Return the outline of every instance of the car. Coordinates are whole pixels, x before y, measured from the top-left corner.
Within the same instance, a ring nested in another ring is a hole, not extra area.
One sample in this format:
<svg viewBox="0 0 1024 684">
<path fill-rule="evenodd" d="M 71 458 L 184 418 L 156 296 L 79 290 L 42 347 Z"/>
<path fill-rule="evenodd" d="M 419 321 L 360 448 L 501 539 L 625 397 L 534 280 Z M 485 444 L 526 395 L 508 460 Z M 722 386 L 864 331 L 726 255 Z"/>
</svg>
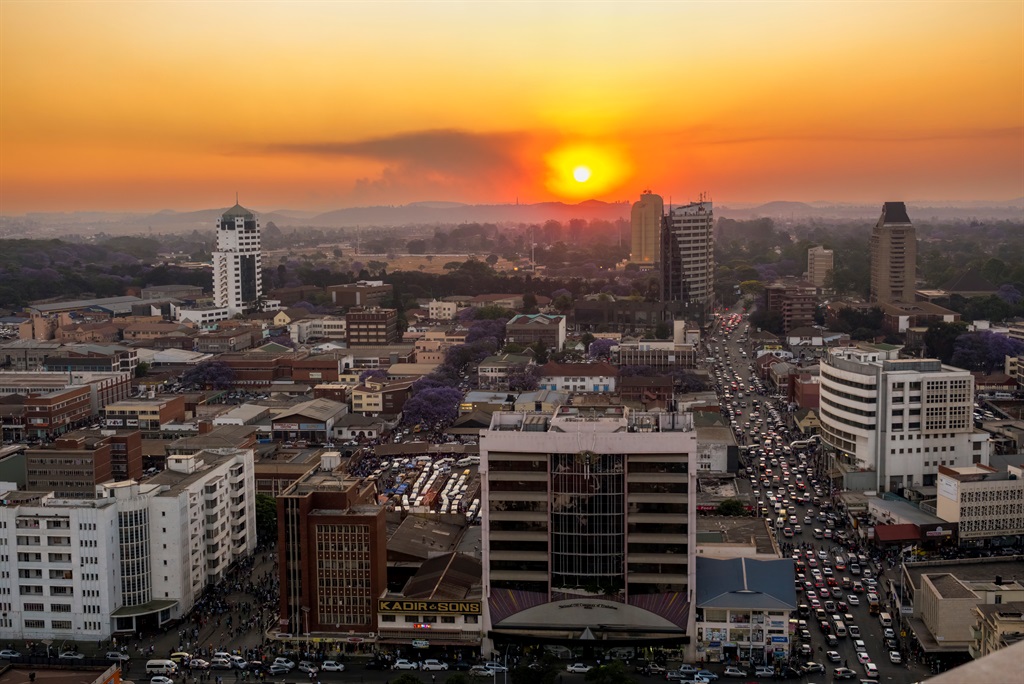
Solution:
<svg viewBox="0 0 1024 684">
<path fill-rule="evenodd" d="M 267 672 L 271 675 L 288 674 L 292 670 L 284 665 L 276 663 L 272 663 L 268 669 Z"/>
<path fill-rule="evenodd" d="M 646 675 L 662 675 L 666 674 L 666 668 L 656 663 L 647 663 L 637 670 Z"/>
<path fill-rule="evenodd" d="M 775 673 L 775 669 L 773 667 L 763 666 L 759 666 L 755 669 L 754 676 L 757 677 L 774 677 Z"/>
<path fill-rule="evenodd" d="M 871 660 L 870 656 L 865 652 L 857 652 L 857 658 L 859 663 L 864 664 L 870 662 Z"/>
<path fill-rule="evenodd" d="M 481 665 L 473 665 L 468 672 L 468 676 L 472 677 L 490 678 L 494 676 L 493 672 L 487 668 Z"/>
<path fill-rule="evenodd" d="M 679 672 L 685 675 L 694 675 L 701 670 L 696 666 L 691 664 L 683 663 L 678 669 Z"/>
<path fill-rule="evenodd" d="M 891 663 L 896 664 L 902 664 L 902 658 L 901 654 L 897 651 L 889 651 L 889 659 Z"/>
<path fill-rule="evenodd" d="M 214 657 L 210 662 L 210 666 L 212 669 L 225 670 L 233 668 L 232 661 L 226 658 L 218 657 Z M 291 669 L 282 664 L 274 663 L 285 670 L 286 672 Z"/>
<path fill-rule="evenodd" d="M 260 660 L 255 660 L 251 661 L 248 661 L 245 669 L 257 675 L 264 671 L 267 667 L 265 663 Z"/>
<path fill-rule="evenodd" d="M 398 670 L 415 670 L 419 669 L 418 663 L 405 659 L 398 659 L 392 665 L 393 669 Z"/>
<path fill-rule="evenodd" d="M 284 667 L 289 671 L 290 671 L 296 667 L 295 663 L 289 659 L 284 657 L 276 657 L 272 664 Z M 217 656 L 216 652 L 214 655 Z"/>
<path fill-rule="evenodd" d="M 112 651 L 105 654 L 105 658 L 110 661 L 122 662 L 127 661 L 131 658 L 128 654 L 116 651 Z M 4 652 L 0 652 L 0 658 L 5 658 Z"/>
<path fill-rule="evenodd" d="M 854 638 L 858 638 L 861 636 L 861 632 L 859 626 L 855 625 L 848 625 L 848 631 L 849 635 Z"/>
<path fill-rule="evenodd" d="M 825 672 L 825 668 L 822 664 L 814 662 L 809 662 L 805 664 L 800 668 L 805 674 L 808 674 L 818 672 Z"/>
<path fill-rule="evenodd" d="M 855 594 L 851 594 L 846 597 L 847 602 L 851 606 L 859 606 L 860 602 L 859 597 Z"/>
<path fill-rule="evenodd" d="M 20 653 L 14 650 L 10 649 L 4 649 L 0 651 L 0 659 L 5 659 L 9 660 L 21 658 L 22 657 Z"/>
<path fill-rule="evenodd" d="M 387 660 L 380 658 L 374 658 L 367 662 L 364 669 L 371 670 L 380 670 L 385 671 L 391 669 L 391 664 Z"/>
<path fill-rule="evenodd" d="M 867 652 L 865 641 L 858 639 L 854 641 L 854 645 L 855 651 L 860 652 Z"/>
<path fill-rule="evenodd" d="M 308 674 L 315 675 L 319 671 L 317 667 L 312 663 L 308 661 L 300 661 L 297 667 L 299 671 Z"/>
<path fill-rule="evenodd" d="M 343 663 L 337 661 L 329 660 L 323 662 L 320 667 L 321 670 L 325 672 L 341 672 L 345 671 L 345 667 Z"/>
<path fill-rule="evenodd" d="M 826 652 L 826 656 L 829 661 L 834 663 L 837 662 L 841 662 L 842 659 L 840 654 L 837 651 L 831 650 Z"/>
<path fill-rule="evenodd" d="M 710 682 L 718 680 L 719 676 L 715 673 L 709 670 L 703 669 L 696 673 L 695 679 L 702 679 L 706 682 Z"/>
<path fill-rule="evenodd" d="M 202 658 L 192 658 L 187 662 L 187 666 L 193 670 L 210 670 L 210 663 Z M 262 662 L 260 665 L 262 666 Z"/>
<path fill-rule="evenodd" d="M 566 666 L 566 671 L 573 673 L 581 673 L 585 674 L 589 672 L 593 667 L 582 663 L 573 663 Z"/>
<path fill-rule="evenodd" d="M 496 661 L 488 661 L 484 663 L 483 662 L 483 666 L 493 673 L 503 673 L 508 672 L 508 668 L 500 663 Z"/>
<path fill-rule="evenodd" d="M 448 664 L 436 659 L 426 659 L 421 664 L 420 669 L 426 671 L 444 671 L 448 670 Z"/>
<path fill-rule="evenodd" d="M 242 656 L 238 655 L 231 655 L 229 659 L 233 667 L 238 669 L 243 670 L 248 668 L 248 663 Z"/>
<path fill-rule="evenodd" d="M 895 638 L 895 633 L 893 629 L 891 628 L 885 628 L 883 631 L 883 637 L 886 638 Z"/>
<path fill-rule="evenodd" d="M 885 647 L 889 650 L 896 650 L 899 646 L 898 641 L 894 638 L 885 638 L 884 643 Z"/>
<path fill-rule="evenodd" d="M 169 677 L 157 675 L 150 679 L 150 684 L 174 684 L 173 680 Z"/>
<path fill-rule="evenodd" d="M 739 678 L 743 678 L 747 676 L 746 671 L 734 666 L 728 666 L 722 674 L 726 677 Z"/>
<path fill-rule="evenodd" d="M 879 672 L 877 666 L 873 663 L 869 661 L 864 663 L 863 664 L 866 676 L 869 678 L 877 678 Z"/>
<path fill-rule="evenodd" d="M 83 654 L 73 651 L 64 651 L 59 654 L 58 658 L 66 660 L 81 660 L 85 657 Z"/>
<path fill-rule="evenodd" d="M 854 679 L 856 676 L 856 672 L 851 669 L 843 667 L 839 667 L 834 669 L 833 674 L 833 679 L 837 680 Z"/>
</svg>

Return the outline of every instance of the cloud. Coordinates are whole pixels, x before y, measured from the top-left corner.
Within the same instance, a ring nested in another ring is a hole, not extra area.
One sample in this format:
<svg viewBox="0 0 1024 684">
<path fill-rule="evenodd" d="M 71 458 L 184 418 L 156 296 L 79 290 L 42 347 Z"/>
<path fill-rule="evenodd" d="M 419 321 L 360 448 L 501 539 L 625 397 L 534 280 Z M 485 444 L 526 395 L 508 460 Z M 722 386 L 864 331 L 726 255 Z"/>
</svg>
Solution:
<svg viewBox="0 0 1024 684">
<path fill-rule="evenodd" d="M 444 174 L 463 175 L 498 169 L 518 168 L 520 164 L 514 151 L 530 136 L 523 133 L 476 133 L 458 130 L 445 129 L 410 132 L 356 141 L 331 141 L 300 143 L 279 143 L 266 146 L 266 152 L 331 157 L 350 157 L 372 159 L 399 165 L 433 170 Z"/>
</svg>

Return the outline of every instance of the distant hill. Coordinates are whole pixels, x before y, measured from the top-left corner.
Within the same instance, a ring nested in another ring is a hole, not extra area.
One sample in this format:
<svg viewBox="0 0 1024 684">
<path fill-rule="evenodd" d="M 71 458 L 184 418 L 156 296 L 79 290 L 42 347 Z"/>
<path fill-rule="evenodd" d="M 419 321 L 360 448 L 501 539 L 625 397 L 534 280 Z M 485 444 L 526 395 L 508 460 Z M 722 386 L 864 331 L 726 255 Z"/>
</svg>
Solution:
<svg viewBox="0 0 1024 684">
<path fill-rule="evenodd" d="M 627 202 L 611 203 L 596 201 L 589 201 L 574 205 L 557 202 L 532 204 L 468 205 L 453 203 L 420 203 L 400 206 L 347 208 L 324 213 L 302 222 L 302 225 L 321 227 L 348 227 L 373 225 L 388 226 L 418 224 L 482 222 L 503 223 L 541 223 L 550 219 L 564 222 L 574 218 L 613 220 L 629 217 L 631 205 Z"/>
<path fill-rule="evenodd" d="M 808 203 L 792 201 L 774 201 L 754 206 L 721 204 L 714 207 L 716 216 L 742 220 L 765 217 L 784 221 L 789 220 L 796 221 L 812 219 L 859 220 L 874 222 L 878 219 L 883 201 L 873 204 L 847 204 L 823 202 Z M 922 202 L 906 201 L 907 209 L 912 220 L 921 221 L 930 220 L 991 220 L 995 219 L 1024 220 L 1024 198 L 1001 202 Z"/>
</svg>

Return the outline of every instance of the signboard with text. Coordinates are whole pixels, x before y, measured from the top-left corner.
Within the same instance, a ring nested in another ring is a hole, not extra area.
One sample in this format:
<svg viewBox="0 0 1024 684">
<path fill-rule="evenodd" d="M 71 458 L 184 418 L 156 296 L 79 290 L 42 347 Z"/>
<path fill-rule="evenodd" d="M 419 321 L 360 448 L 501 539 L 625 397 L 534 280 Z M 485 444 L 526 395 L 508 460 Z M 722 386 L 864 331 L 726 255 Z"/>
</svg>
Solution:
<svg viewBox="0 0 1024 684">
<path fill-rule="evenodd" d="M 397 600 L 379 599 L 378 604 L 378 612 L 385 613 L 408 613 L 424 615 L 432 614 L 461 615 L 480 615 L 482 610 L 480 601 L 430 601 L 408 600 Z"/>
</svg>

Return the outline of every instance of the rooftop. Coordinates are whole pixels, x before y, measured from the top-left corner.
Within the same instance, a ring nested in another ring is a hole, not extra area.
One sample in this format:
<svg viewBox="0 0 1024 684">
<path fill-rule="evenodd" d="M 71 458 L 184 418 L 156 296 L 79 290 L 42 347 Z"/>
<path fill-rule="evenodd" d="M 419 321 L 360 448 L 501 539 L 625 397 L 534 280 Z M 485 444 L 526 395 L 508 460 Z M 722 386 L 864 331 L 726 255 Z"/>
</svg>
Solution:
<svg viewBox="0 0 1024 684">
<path fill-rule="evenodd" d="M 954 577 L 949 574 L 929 574 L 925 575 L 935 588 L 941 598 L 946 599 L 976 599 L 977 595 Z"/>
<path fill-rule="evenodd" d="M 757 560 L 746 558 L 728 559 L 722 560 L 697 556 L 696 607 L 701 608 L 730 608 L 764 610 L 796 610 L 797 604 L 794 582 L 795 576 L 795 565 L 792 559 L 768 560 Z"/>
</svg>

